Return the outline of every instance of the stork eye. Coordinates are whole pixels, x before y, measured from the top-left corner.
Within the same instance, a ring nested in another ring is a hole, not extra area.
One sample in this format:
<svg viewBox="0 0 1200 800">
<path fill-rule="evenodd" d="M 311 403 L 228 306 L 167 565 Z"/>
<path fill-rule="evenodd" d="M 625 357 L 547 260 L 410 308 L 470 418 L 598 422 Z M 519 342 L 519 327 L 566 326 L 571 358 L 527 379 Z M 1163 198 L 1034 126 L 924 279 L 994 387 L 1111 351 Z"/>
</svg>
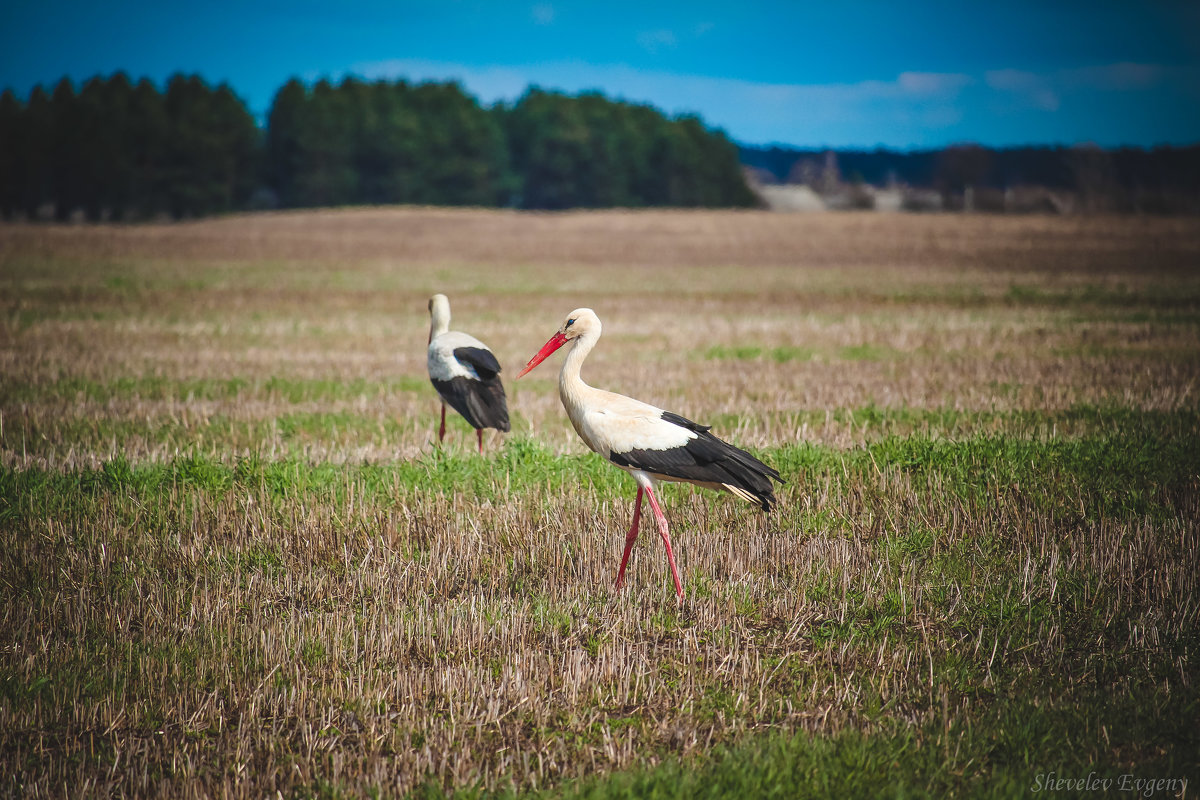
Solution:
<svg viewBox="0 0 1200 800">
<path fill-rule="evenodd" d="M 566 328 L 567 326 L 568 328 L 574 324 L 575 320 L 576 319 L 569 319 L 566 324 Z"/>
</svg>

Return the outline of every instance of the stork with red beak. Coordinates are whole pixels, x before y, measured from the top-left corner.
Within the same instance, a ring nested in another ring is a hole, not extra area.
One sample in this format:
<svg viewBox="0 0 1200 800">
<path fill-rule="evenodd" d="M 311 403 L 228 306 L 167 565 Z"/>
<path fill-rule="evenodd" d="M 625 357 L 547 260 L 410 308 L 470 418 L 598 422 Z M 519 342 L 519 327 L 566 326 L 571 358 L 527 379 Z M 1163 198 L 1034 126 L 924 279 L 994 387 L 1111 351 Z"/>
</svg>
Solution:
<svg viewBox="0 0 1200 800">
<path fill-rule="evenodd" d="M 427 357 L 427 365 L 431 381 L 442 400 L 439 444 L 443 441 L 446 429 L 446 404 L 450 405 L 476 429 L 479 453 L 482 453 L 482 428 L 494 428 L 505 433 L 510 430 L 505 392 L 499 377 L 501 368 L 494 354 L 481 342 L 468 334 L 449 330 L 450 309 L 447 297 L 436 293 L 428 302 L 431 321 Z"/>
<path fill-rule="evenodd" d="M 711 435 L 709 426 L 700 425 L 683 417 L 628 397 L 591 387 L 580 378 L 581 365 L 601 336 L 601 321 L 590 308 L 573 310 L 558 330 L 517 376 L 522 377 L 569 341 L 573 344 L 565 359 L 559 377 L 559 396 L 577 433 L 591 449 L 631 474 L 639 486 L 633 515 L 615 585 L 621 587 L 626 565 L 638 533 L 643 494 L 647 494 L 665 547 L 677 595 L 683 600 L 683 589 L 671 547 L 667 522 L 653 490 L 658 481 L 688 482 L 706 488 L 726 491 L 769 510 L 775 502 L 773 480 L 782 483 L 779 473 L 750 454 Z"/>
</svg>

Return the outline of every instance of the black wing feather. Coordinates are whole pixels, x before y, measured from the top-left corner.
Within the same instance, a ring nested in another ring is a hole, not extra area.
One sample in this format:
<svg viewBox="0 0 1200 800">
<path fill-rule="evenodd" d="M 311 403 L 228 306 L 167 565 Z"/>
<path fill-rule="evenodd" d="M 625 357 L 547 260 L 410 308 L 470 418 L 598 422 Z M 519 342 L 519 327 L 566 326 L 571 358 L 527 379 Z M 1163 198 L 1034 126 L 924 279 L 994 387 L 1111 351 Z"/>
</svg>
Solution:
<svg viewBox="0 0 1200 800">
<path fill-rule="evenodd" d="M 712 435 L 709 426 L 704 426 L 670 412 L 663 412 L 663 420 L 695 432 L 697 436 L 681 446 L 664 450 L 635 449 L 625 453 L 610 453 L 610 459 L 615 464 L 683 480 L 705 483 L 729 484 L 750 493 L 760 502 L 764 510 L 769 511 L 775 501 L 772 480 L 783 483 L 778 471 L 746 452 Z"/>
<path fill-rule="evenodd" d="M 448 381 L 431 380 L 443 400 L 460 414 L 475 428 L 494 428 L 503 432 L 510 431 L 510 423 L 507 410 L 505 390 L 498 376 L 483 379 L 476 379 L 464 377 L 456 377 Z"/>
<path fill-rule="evenodd" d="M 663 420 L 684 428 L 700 433 L 704 433 L 711 430 L 711 426 L 701 425 L 679 415 L 665 411 L 660 415 Z"/>
<path fill-rule="evenodd" d="M 501 372 L 501 367 L 493 353 L 489 350 L 483 348 L 467 347 L 461 347 L 453 350 L 453 355 L 457 360 L 474 368 L 481 378 L 493 378 Z"/>
</svg>

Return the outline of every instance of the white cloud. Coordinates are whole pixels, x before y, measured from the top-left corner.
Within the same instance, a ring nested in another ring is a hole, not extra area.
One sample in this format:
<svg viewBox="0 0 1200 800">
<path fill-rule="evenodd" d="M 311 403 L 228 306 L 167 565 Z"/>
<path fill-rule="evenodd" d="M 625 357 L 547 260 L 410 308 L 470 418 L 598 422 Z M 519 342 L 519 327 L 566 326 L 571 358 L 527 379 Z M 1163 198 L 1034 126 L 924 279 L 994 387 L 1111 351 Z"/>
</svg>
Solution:
<svg viewBox="0 0 1200 800">
<path fill-rule="evenodd" d="M 1042 77 L 1030 72 L 1014 69 L 987 70 L 984 75 L 986 84 L 991 88 L 1003 91 L 1022 92 L 1031 91 L 1044 85 L 1045 81 Z"/>
<path fill-rule="evenodd" d="M 903 72 L 898 77 L 896 83 L 900 89 L 910 93 L 935 95 L 946 94 L 954 94 L 974 81 L 968 75 L 957 73 L 941 73 Z"/>
<path fill-rule="evenodd" d="M 639 45 L 651 54 L 656 54 L 664 50 L 676 48 L 678 41 L 673 31 L 662 29 L 664 30 L 645 31 L 639 32 L 636 38 Z"/>
<path fill-rule="evenodd" d="M 989 70 L 985 74 L 985 83 L 992 89 L 1018 96 L 1036 108 L 1047 111 L 1056 111 L 1060 107 L 1061 101 L 1059 93 L 1053 87 L 1051 79 L 1031 72 L 1014 69 Z"/>
</svg>

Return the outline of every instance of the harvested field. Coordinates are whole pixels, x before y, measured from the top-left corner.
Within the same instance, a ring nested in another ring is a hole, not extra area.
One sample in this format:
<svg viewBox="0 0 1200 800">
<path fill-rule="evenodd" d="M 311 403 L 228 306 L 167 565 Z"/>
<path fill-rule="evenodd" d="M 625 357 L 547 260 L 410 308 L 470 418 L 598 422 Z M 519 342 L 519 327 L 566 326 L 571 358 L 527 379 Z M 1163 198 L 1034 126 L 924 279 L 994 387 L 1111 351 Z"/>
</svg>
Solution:
<svg viewBox="0 0 1200 800">
<path fill-rule="evenodd" d="M 0 765 L 14 795 L 308 797 L 501 794 L 707 796 L 1024 796 L 1043 774 L 1200 780 L 1197 565 L 1200 561 L 1200 228 L 1196 220 L 655 211 L 545 214 L 410 208 L 260 214 L 164 226 L 0 226 Z M 585 450 L 567 421 L 554 389 L 558 356 L 517 384 L 511 379 L 573 307 L 594 307 L 606 332 L 583 372 L 588 382 L 669 408 L 758 453 L 784 473 L 780 509 L 768 517 L 729 497 L 669 486 L 662 493 L 689 599 L 677 606 L 660 543 L 646 523 L 622 591 L 611 588 L 633 502 L 633 481 Z M 426 300 L 447 293 L 457 327 L 489 343 L 504 367 L 514 432 L 486 436 L 483 459 L 462 419 L 435 449 L 438 403 L 425 374 Z"/>
</svg>

